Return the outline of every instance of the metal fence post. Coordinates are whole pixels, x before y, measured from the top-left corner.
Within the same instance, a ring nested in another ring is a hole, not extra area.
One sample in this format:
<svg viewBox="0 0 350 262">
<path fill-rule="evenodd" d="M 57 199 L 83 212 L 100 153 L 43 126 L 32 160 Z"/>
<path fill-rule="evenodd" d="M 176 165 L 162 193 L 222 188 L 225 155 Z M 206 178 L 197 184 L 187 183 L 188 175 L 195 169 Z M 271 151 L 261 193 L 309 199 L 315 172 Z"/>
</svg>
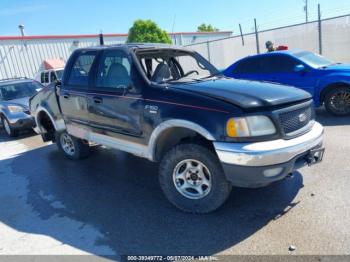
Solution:
<svg viewBox="0 0 350 262">
<path fill-rule="evenodd" d="M 244 46 L 245 45 L 244 40 L 244 36 L 242 30 L 241 24 L 239 24 L 240 33 L 242 42 L 242 46 Z"/>
<path fill-rule="evenodd" d="M 321 11 L 320 4 L 318 4 L 318 22 L 319 44 L 319 54 L 323 55 L 322 54 L 323 50 L 322 49 L 322 26 L 321 15 Z"/>
<path fill-rule="evenodd" d="M 257 25 L 256 19 L 254 18 L 255 29 L 256 43 L 257 50 L 257 54 L 260 54 L 260 50 L 259 39 Z"/>
<path fill-rule="evenodd" d="M 209 41 L 207 41 L 207 47 L 208 59 L 210 63 L 211 61 L 210 50 Z"/>
</svg>

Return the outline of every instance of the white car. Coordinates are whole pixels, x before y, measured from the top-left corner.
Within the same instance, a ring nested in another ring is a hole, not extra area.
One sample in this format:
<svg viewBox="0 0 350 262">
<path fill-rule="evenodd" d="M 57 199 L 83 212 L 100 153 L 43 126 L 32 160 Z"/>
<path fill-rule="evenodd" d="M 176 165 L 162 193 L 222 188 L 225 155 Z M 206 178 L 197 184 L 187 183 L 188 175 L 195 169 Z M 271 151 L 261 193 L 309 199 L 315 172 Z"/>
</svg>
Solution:
<svg viewBox="0 0 350 262">
<path fill-rule="evenodd" d="M 42 71 L 38 73 L 35 79 L 39 82 L 45 86 L 46 86 L 55 81 L 56 80 L 61 80 L 63 73 L 64 68 L 54 68 L 56 69 L 51 69 Z"/>
</svg>

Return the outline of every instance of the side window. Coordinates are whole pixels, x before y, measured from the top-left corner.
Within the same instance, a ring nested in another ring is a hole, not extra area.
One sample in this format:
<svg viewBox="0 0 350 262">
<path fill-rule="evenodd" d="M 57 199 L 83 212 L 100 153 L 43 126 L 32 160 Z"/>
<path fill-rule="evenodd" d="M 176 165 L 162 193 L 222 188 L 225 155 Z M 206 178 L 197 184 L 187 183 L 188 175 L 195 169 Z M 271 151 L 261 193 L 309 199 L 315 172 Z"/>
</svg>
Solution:
<svg viewBox="0 0 350 262">
<path fill-rule="evenodd" d="M 251 58 L 244 60 L 240 63 L 238 64 L 233 73 L 245 74 L 254 73 L 260 73 L 261 71 L 260 60 L 259 56 L 258 58 Z"/>
<path fill-rule="evenodd" d="M 131 83 L 130 71 L 131 69 L 130 61 L 126 53 L 120 50 L 113 50 L 109 51 L 105 51 L 102 56 L 99 63 L 97 75 L 96 80 L 96 88 L 104 88 L 117 90 L 118 89 L 123 88 L 123 89 Z"/>
<path fill-rule="evenodd" d="M 44 77 L 44 83 L 49 83 L 49 72 L 45 72 Z"/>
<path fill-rule="evenodd" d="M 45 83 L 45 72 L 42 72 L 40 77 L 40 81 L 41 83 Z"/>
<path fill-rule="evenodd" d="M 56 74 L 53 70 L 50 74 L 50 81 L 51 83 L 55 81 L 56 80 L 57 80 Z"/>
<path fill-rule="evenodd" d="M 297 61 L 292 58 L 289 57 L 284 55 L 280 55 L 276 56 L 270 56 L 267 62 L 266 63 L 267 67 L 265 68 L 265 72 L 270 73 L 289 73 L 294 72 L 294 67 L 298 64 Z"/>
<path fill-rule="evenodd" d="M 90 69 L 91 69 L 94 60 L 96 56 L 96 52 L 90 52 L 86 53 L 83 53 L 78 56 L 75 61 L 71 69 L 70 75 L 68 81 L 68 85 L 75 86 L 86 87 L 88 86 Z"/>
</svg>

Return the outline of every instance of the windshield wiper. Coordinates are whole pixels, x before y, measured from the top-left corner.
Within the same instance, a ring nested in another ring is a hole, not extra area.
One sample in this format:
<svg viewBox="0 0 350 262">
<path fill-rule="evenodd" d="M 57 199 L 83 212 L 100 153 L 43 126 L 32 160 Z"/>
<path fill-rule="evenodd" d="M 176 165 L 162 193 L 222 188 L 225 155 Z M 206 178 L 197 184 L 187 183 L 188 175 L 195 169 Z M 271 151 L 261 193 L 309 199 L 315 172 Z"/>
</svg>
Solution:
<svg viewBox="0 0 350 262">
<path fill-rule="evenodd" d="M 343 63 L 337 62 L 337 63 L 332 63 L 324 66 L 318 67 L 320 68 L 326 68 L 330 66 L 339 65 Z"/>
</svg>

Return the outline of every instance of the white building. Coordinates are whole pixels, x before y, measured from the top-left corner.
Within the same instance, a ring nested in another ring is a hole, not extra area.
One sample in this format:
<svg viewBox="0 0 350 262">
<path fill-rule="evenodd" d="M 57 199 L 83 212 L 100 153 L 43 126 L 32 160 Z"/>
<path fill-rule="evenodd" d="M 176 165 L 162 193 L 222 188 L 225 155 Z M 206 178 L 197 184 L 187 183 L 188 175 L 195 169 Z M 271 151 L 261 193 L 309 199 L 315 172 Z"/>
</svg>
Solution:
<svg viewBox="0 0 350 262">
<path fill-rule="evenodd" d="M 45 60 L 61 59 L 60 60 L 66 61 L 74 49 L 78 48 L 99 45 L 99 35 L 49 35 L 45 36 L 0 36 L 0 79 L 19 77 L 28 77 L 33 78 L 40 71 L 44 69 Z M 187 32 L 169 34 L 172 40 L 173 44 L 180 45 L 184 45 L 203 42 L 232 36 L 232 32 L 227 31 L 225 32 L 195 32 L 191 33 Z M 116 44 L 125 42 L 127 38 L 127 34 L 104 34 L 104 45 Z"/>
</svg>

